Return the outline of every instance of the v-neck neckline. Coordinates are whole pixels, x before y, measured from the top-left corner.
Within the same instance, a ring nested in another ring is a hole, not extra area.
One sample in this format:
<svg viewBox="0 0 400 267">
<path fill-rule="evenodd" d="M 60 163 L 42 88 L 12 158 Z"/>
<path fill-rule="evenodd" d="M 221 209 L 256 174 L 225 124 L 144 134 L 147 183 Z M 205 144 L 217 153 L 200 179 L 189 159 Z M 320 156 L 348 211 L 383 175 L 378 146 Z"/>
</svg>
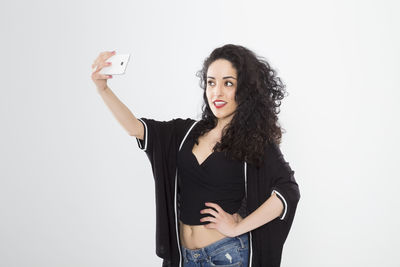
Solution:
<svg viewBox="0 0 400 267">
<path fill-rule="evenodd" d="M 192 155 L 196 162 L 199 167 L 203 167 L 206 162 L 217 152 L 215 151 L 211 152 L 200 164 L 196 156 L 193 152 L 193 149 L 196 144 L 194 139 L 192 138 L 191 137 L 191 142 L 189 147 L 191 155 Z"/>
<path fill-rule="evenodd" d="M 207 156 L 206 159 L 203 160 L 202 163 L 199 163 L 199 162 L 196 156 L 191 149 L 191 154 L 192 154 L 198 166 L 202 167 L 203 165 L 204 167 L 204 163 L 214 154 L 215 154 L 215 151 L 214 151 Z M 192 148 L 193 150 L 193 147 Z"/>
</svg>

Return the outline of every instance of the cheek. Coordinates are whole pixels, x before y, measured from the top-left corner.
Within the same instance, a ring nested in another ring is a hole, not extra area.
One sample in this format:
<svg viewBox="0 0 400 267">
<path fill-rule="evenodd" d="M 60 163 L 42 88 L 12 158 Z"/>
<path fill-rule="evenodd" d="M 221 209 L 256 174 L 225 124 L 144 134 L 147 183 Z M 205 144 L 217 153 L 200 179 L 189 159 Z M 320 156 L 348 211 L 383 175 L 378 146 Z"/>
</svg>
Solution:
<svg viewBox="0 0 400 267">
<path fill-rule="evenodd" d="M 236 90 L 233 90 L 230 95 L 230 98 L 232 102 L 236 102 L 235 96 L 236 94 Z"/>
<path fill-rule="evenodd" d="M 210 95 L 208 91 L 206 91 L 206 96 L 209 103 L 210 103 L 210 99 L 211 101 L 210 96 Z"/>
</svg>

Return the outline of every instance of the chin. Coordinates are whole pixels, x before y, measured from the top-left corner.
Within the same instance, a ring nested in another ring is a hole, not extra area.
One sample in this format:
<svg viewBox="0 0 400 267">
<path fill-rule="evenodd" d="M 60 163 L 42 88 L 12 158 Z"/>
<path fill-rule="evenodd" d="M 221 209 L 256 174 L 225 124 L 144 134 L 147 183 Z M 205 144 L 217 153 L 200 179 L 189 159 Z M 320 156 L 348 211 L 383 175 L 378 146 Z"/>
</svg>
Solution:
<svg viewBox="0 0 400 267">
<path fill-rule="evenodd" d="M 220 114 L 218 115 L 214 113 L 214 116 L 218 119 L 224 119 L 229 117 L 233 117 L 233 114 L 232 113 L 228 114 Z"/>
<path fill-rule="evenodd" d="M 226 112 L 228 111 L 222 112 L 218 112 L 218 109 L 217 111 L 212 108 L 211 109 L 211 110 L 214 116 L 218 119 L 222 119 L 233 116 L 234 112 L 235 111 Z"/>
</svg>

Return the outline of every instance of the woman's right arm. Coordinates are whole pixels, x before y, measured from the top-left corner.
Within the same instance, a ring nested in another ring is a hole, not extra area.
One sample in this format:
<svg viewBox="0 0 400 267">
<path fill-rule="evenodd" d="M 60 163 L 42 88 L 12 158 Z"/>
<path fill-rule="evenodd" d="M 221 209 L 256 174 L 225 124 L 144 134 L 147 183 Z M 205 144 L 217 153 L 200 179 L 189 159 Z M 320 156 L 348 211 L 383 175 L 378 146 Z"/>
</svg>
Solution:
<svg viewBox="0 0 400 267">
<path fill-rule="evenodd" d="M 108 86 L 102 90 L 98 90 L 98 92 L 114 116 L 117 120 L 128 133 L 129 135 L 134 136 L 142 140 L 144 139 L 144 126 L 132 113 L 118 98 L 112 91 Z"/>
<path fill-rule="evenodd" d="M 115 54 L 115 51 L 110 52 L 101 52 L 92 65 L 92 69 L 93 71 L 91 77 L 96 86 L 98 92 L 114 116 L 117 120 L 123 127 L 127 131 L 129 135 L 134 136 L 142 140 L 144 139 L 144 126 L 132 113 L 118 98 L 107 85 L 107 79 L 112 77 L 108 75 L 100 74 L 99 72 L 103 67 L 111 65 L 111 63 L 105 61 L 109 58 Z"/>
</svg>

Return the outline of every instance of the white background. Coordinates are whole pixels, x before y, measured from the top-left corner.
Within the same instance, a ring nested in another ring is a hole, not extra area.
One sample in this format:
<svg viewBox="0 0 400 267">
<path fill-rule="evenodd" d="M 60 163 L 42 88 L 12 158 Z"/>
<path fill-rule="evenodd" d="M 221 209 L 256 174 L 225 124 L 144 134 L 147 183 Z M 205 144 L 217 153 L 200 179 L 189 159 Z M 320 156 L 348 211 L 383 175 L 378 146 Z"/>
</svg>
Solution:
<svg viewBox="0 0 400 267">
<path fill-rule="evenodd" d="M 91 78 L 91 65 L 101 51 L 114 51 L 132 54 L 125 76 L 114 75 L 108 85 L 135 116 L 164 120 L 180 117 L 199 119 L 202 94 L 196 72 L 213 49 L 228 43 L 243 45 L 267 59 L 286 85 L 289 96 L 282 101 L 280 120 L 285 130 L 281 149 L 293 170 L 301 191 L 301 197 L 294 222 L 283 250 L 282 266 L 400 266 L 400 260 L 397 254 L 400 246 L 399 185 L 398 166 L 399 162 L 400 38 L 399 2 L 393 1 L 152 1 L 2 1 L 0 5 L 1 52 L 0 139 L 0 266 L 86 266 L 161 266 L 161 259 L 155 255 L 155 214 L 154 183 L 150 165 L 145 153 L 138 148 L 136 140 L 120 126 L 97 93 Z"/>
</svg>

